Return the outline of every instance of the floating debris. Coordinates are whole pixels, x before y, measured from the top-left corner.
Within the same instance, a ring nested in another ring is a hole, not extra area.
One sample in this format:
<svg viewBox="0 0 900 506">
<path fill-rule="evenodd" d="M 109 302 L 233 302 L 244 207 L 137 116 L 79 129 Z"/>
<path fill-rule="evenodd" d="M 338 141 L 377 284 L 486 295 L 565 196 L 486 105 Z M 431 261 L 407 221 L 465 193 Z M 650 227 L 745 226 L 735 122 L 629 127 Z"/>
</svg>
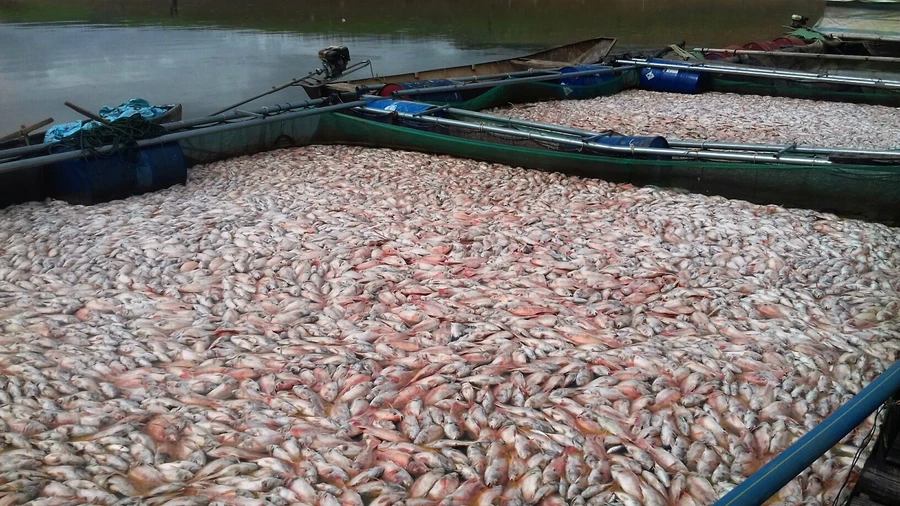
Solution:
<svg viewBox="0 0 900 506">
<path fill-rule="evenodd" d="M 86 208 L 48 201 L 0 211 L 0 435 L 2 504 L 198 504 L 423 505 L 710 504 L 822 420 L 898 358 L 900 236 L 895 229 L 818 213 L 597 181 L 423 154 L 344 147 L 309 147 L 240 158 L 193 169 L 187 186 Z M 873 416 L 779 493 L 784 504 L 830 504 L 853 473 L 851 463 L 873 422 Z"/>
</svg>

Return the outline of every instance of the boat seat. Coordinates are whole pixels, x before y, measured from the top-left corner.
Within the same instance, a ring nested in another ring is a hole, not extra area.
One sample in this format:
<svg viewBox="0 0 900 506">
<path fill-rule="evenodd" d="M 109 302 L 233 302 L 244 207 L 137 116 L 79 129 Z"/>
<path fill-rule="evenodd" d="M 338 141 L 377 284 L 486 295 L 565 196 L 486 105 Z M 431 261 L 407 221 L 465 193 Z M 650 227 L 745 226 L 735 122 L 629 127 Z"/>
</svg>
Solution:
<svg viewBox="0 0 900 506">
<path fill-rule="evenodd" d="M 337 83 L 331 83 L 327 85 L 329 89 L 340 92 L 356 92 L 356 85 L 351 84 L 347 83 L 339 82 Z"/>
<path fill-rule="evenodd" d="M 567 67 L 573 64 L 569 62 L 561 62 L 544 60 L 528 59 L 515 59 L 510 62 L 519 70 L 523 70 L 543 68 L 545 69 Z"/>
</svg>

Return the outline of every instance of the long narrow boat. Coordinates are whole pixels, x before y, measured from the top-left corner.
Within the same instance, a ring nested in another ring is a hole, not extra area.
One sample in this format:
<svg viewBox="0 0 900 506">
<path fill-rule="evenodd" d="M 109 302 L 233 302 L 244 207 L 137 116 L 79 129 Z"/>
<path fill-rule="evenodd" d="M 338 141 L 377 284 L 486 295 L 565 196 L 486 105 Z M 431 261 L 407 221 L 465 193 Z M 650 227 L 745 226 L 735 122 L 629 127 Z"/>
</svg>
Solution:
<svg viewBox="0 0 900 506">
<path fill-rule="evenodd" d="M 769 40 L 761 40 L 715 48 L 694 48 L 692 52 L 676 49 L 659 56 L 670 61 L 686 61 L 695 63 L 712 60 L 719 65 L 803 72 L 820 75 L 875 79 L 900 80 L 900 0 L 828 0 L 822 18 L 812 27 L 806 27 L 808 19 L 795 14 L 792 24 L 794 29 L 784 36 Z M 844 83 L 794 79 L 780 79 L 776 77 L 710 74 L 705 81 L 706 89 L 715 91 L 895 106 L 900 106 L 900 93 L 877 86 L 867 86 L 848 79 Z"/>
<path fill-rule="evenodd" d="M 857 150 L 789 151 L 779 146 L 724 146 L 737 149 L 716 149 L 714 143 L 699 147 L 689 142 L 669 142 L 660 137 L 632 138 L 603 133 L 577 132 L 561 127 L 536 127 L 520 120 L 431 106 L 423 104 L 416 113 L 400 112 L 405 108 L 392 105 L 331 113 L 321 116 L 314 143 L 355 145 L 409 150 L 462 157 L 484 161 L 636 184 L 683 188 L 692 192 L 746 200 L 751 202 L 814 209 L 888 223 L 900 222 L 900 152 L 868 152 Z M 415 106 L 407 106 L 406 111 L 417 110 Z"/>
<path fill-rule="evenodd" d="M 386 96 L 406 90 L 454 86 L 462 86 L 457 89 L 416 96 L 417 100 L 432 103 L 451 104 L 459 109 L 480 110 L 511 103 L 526 103 L 557 99 L 580 99 L 614 94 L 637 84 L 637 73 L 633 70 L 605 74 L 592 79 L 587 76 L 566 80 L 566 74 L 599 67 L 593 65 L 602 60 L 614 46 L 617 38 L 600 37 L 559 46 L 516 58 L 370 78 L 315 84 L 301 83 L 310 97 L 315 98 L 337 94 L 352 95 L 361 91 L 377 93 Z M 558 77 L 549 79 L 533 80 L 522 79 L 529 76 Z M 479 86 L 463 86 L 477 82 Z M 494 83 L 489 86 L 482 86 L 486 83 Z"/>
<path fill-rule="evenodd" d="M 642 68 L 639 85 L 654 90 L 698 93 L 706 91 L 785 97 L 900 107 L 900 89 L 884 85 L 885 81 L 900 81 L 900 61 L 873 61 L 823 57 L 831 54 L 823 51 L 824 44 L 783 45 L 779 47 L 773 40 L 723 48 L 698 48 L 694 52 L 675 47 L 661 53 L 645 51 L 625 52 L 609 55 L 608 60 L 630 65 L 636 60 L 652 61 L 658 64 L 708 67 L 702 75 L 687 69 L 680 71 L 672 69 L 652 73 L 658 79 L 652 82 L 645 78 L 650 69 Z M 723 68 L 723 72 L 713 72 L 713 68 Z M 819 59 L 809 55 L 823 55 Z"/>
<path fill-rule="evenodd" d="M 824 13 L 811 29 L 814 32 L 852 44 L 862 46 L 867 53 L 878 56 L 900 56 L 900 0 L 827 0 Z"/>
</svg>

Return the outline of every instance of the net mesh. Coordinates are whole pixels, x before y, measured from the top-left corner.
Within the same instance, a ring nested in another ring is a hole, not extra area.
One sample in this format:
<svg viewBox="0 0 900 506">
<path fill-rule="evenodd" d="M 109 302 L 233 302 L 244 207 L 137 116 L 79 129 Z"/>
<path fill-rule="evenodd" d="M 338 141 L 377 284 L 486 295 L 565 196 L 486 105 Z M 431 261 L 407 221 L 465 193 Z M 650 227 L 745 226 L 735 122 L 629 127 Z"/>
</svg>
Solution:
<svg viewBox="0 0 900 506">
<path fill-rule="evenodd" d="M 892 224 L 900 222 L 900 170 L 894 167 L 864 165 L 804 166 L 768 164 L 754 164 L 747 162 L 699 162 L 691 160 L 653 160 L 606 156 L 556 149 L 528 140 L 511 139 L 486 132 L 440 130 L 429 127 L 431 131 L 406 128 L 338 113 L 323 115 L 314 143 L 346 144 L 409 150 L 454 156 L 520 167 L 553 171 L 617 182 L 680 188 L 696 193 L 721 196 L 763 204 L 771 204 L 812 209 Z"/>
<path fill-rule="evenodd" d="M 900 106 L 900 92 L 892 90 L 860 87 L 847 85 L 815 83 L 807 83 L 781 80 L 744 78 L 739 80 L 732 78 L 713 77 L 709 82 L 711 90 L 719 92 L 773 96 L 818 100 L 860 103 L 895 107 Z"/>
</svg>

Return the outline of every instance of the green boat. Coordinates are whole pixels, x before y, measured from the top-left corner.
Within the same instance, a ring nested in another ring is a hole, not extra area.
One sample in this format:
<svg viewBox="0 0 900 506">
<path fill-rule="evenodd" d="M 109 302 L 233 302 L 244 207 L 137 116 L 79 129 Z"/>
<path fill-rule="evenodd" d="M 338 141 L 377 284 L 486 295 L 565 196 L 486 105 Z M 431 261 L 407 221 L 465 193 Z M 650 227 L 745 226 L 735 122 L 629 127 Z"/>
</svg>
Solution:
<svg viewBox="0 0 900 506">
<path fill-rule="evenodd" d="M 628 137 L 612 132 L 589 132 L 568 127 L 530 122 L 496 115 L 419 103 L 369 97 L 348 103 L 323 100 L 313 104 L 301 104 L 277 111 L 273 108 L 182 122 L 165 135 L 136 142 L 141 151 L 158 150 L 152 170 L 156 187 L 141 189 L 147 192 L 184 181 L 184 167 L 281 148 L 318 144 L 342 144 L 418 151 L 628 183 L 680 188 L 691 192 L 728 197 L 758 203 L 807 208 L 891 224 L 900 223 L 900 151 L 883 151 L 680 141 L 658 137 Z M 96 151 L 103 157 L 79 152 L 68 152 L 0 161 L 0 175 L 19 170 L 42 170 L 84 156 L 78 171 L 99 175 L 107 170 L 107 148 Z M 106 187 L 121 198 L 128 195 L 131 187 Z M 131 166 L 111 169 L 127 176 Z M 110 194 L 100 194 L 96 203 Z"/>
<path fill-rule="evenodd" d="M 586 71 L 593 68 L 602 69 L 595 64 L 603 59 L 615 45 L 617 38 L 600 37 L 567 44 L 519 57 L 452 67 L 424 70 L 401 74 L 343 81 L 307 79 L 299 83 L 312 99 L 333 95 L 353 96 L 360 92 L 389 96 L 393 95 L 409 99 L 415 93 L 415 100 L 436 104 L 451 104 L 456 108 L 471 110 L 483 110 L 513 103 L 530 103 L 549 100 L 591 98 L 608 95 L 636 86 L 637 74 L 635 69 L 613 71 L 588 79 L 588 75 L 566 81 L 567 72 Z M 453 88 L 423 94 L 428 88 Z M 329 64 L 323 56 L 323 63 Z"/>
<path fill-rule="evenodd" d="M 371 110 L 366 108 L 321 115 L 318 129 L 312 141 L 316 144 L 340 144 L 399 149 L 452 156 L 632 184 L 679 188 L 696 193 L 715 195 L 758 203 L 812 209 L 891 224 L 900 222 L 900 152 L 865 152 L 861 150 L 836 150 L 824 158 L 817 154 L 789 155 L 782 147 L 770 146 L 761 151 L 704 149 L 660 138 L 608 137 L 605 147 L 595 145 L 610 133 L 594 133 L 595 142 L 591 142 L 591 133 L 565 133 L 566 128 L 549 126 L 549 130 L 528 122 L 490 115 L 471 117 L 474 113 L 452 109 L 433 109 L 444 117 L 430 118 L 431 110 L 412 114 Z M 690 155 L 691 150 L 706 155 Z"/>
</svg>

